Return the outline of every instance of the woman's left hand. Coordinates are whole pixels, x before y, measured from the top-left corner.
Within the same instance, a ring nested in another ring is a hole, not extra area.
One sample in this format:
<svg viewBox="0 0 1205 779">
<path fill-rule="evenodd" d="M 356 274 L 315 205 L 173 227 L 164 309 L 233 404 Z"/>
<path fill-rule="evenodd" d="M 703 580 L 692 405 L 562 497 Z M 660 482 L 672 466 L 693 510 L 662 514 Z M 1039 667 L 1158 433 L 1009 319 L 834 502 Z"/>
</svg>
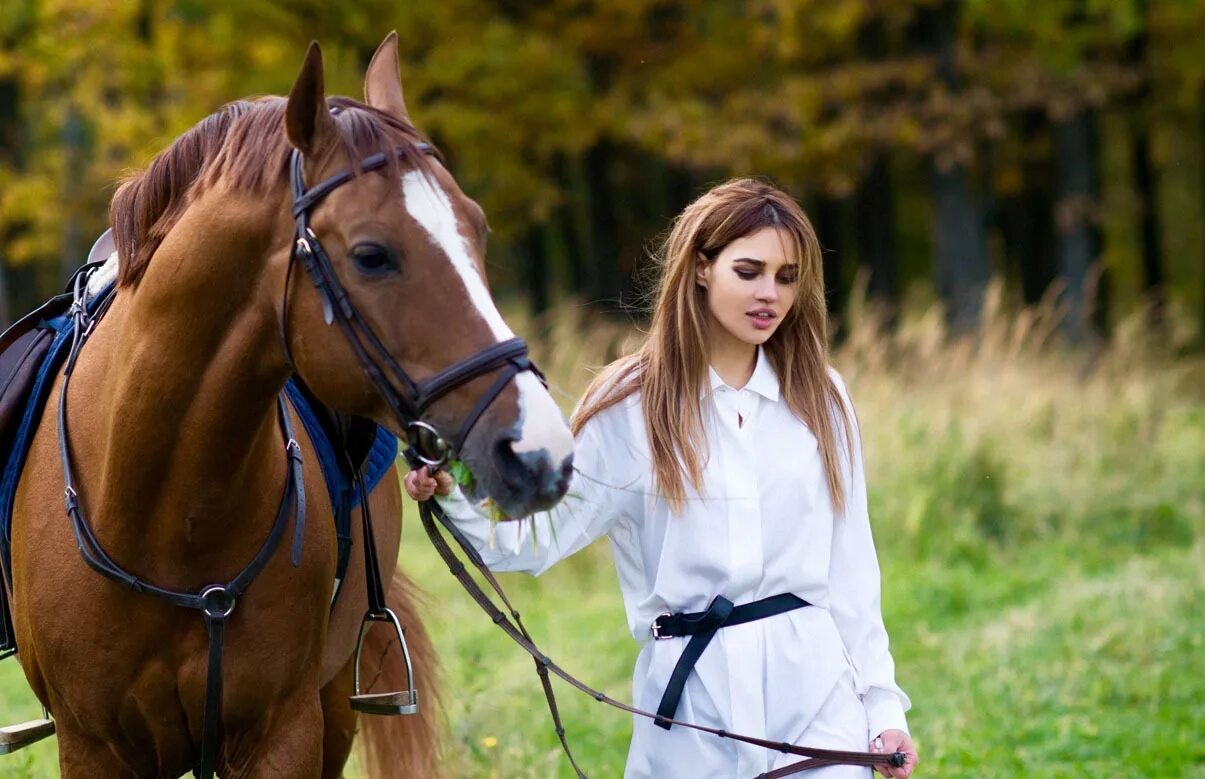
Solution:
<svg viewBox="0 0 1205 779">
<path fill-rule="evenodd" d="M 907 779 L 911 774 L 917 763 L 918 757 L 916 749 L 907 733 L 893 728 L 882 732 L 871 744 L 870 751 L 890 754 L 897 751 L 905 753 L 906 759 L 905 765 L 901 767 L 885 766 L 876 766 L 876 770 L 882 775 L 894 779 Z"/>
</svg>

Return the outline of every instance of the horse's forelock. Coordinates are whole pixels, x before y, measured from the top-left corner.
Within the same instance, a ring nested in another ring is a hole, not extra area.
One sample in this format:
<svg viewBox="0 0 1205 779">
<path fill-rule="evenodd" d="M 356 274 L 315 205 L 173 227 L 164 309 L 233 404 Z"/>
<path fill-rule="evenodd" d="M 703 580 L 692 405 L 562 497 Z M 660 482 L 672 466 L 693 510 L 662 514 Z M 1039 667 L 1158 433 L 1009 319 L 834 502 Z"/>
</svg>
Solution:
<svg viewBox="0 0 1205 779">
<path fill-rule="evenodd" d="M 193 185 L 209 186 L 226 177 L 234 189 L 256 193 L 269 191 L 287 180 L 287 162 L 291 148 L 283 130 L 287 100 L 279 97 L 266 97 L 251 101 L 235 101 L 201 121 L 157 155 L 146 169 L 127 178 L 116 191 L 111 204 L 111 220 L 120 261 L 119 284 L 134 284 L 142 275 L 159 245 L 181 216 Z M 348 159 L 358 160 L 385 149 L 400 148 L 407 152 L 402 157 L 412 166 L 425 167 L 429 164 L 417 146 L 426 139 L 405 121 L 348 98 L 332 96 L 327 103 L 335 110 L 341 150 Z M 402 159 L 392 157 L 381 172 L 395 178 Z"/>
</svg>

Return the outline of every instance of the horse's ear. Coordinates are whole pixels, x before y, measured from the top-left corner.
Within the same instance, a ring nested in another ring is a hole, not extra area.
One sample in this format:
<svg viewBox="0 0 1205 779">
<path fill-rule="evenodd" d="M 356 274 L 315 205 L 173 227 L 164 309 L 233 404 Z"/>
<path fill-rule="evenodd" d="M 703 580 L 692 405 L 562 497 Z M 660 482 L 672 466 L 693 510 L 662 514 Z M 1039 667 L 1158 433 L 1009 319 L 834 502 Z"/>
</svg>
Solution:
<svg viewBox="0 0 1205 779">
<path fill-rule="evenodd" d="M 374 54 L 366 72 L 364 88 L 365 102 L 369 105 L 404 120 L 409 121 L 408 113 L 404 104 L 403 93 L 399 72 L 400 68 L 397 47 L 398 37 L 396 31 L 392 31 L 383 41 Z"/>
<path fill-rule="evenodd" d="M 300 72 L 292 88 L 288 99 L 286 115 L 286 133 L 292 145 L 306 155 L 315 154 L 334 138 L 335 132 L 334 122 L 329 113 L 325 100 L 322 55 L 318 44 L 315 40 L 310 45 Z"/>
</svg>

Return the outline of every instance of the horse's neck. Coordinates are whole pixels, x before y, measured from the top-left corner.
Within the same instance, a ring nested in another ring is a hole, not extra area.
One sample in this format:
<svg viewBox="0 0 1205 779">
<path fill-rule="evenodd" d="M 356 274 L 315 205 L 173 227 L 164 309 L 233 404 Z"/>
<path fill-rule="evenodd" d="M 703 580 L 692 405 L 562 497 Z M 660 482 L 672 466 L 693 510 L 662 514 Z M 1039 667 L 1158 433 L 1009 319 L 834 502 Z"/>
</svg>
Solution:
<svg viewBox="0 0 1205 779">
<path fill-rule="evenodd" d="M 203 256 L 192 250 L 195 243 L 170 235 L 135 288 L 119 290 L 108 324 L 97 329 L 91 362 L 83 359 L 72 382 L 85 385 L 88 372 L 102 389 L 91 394 L 96 407 L 84 413 L 104 426 L 94 432 L 103 465 L 99 484 L 88 491 L 102 523 L 107 519 L 142 528 L 143 537 L 131 543 L 173 548 L 179 555 L 212 548 L 241 534 L 262 539 L 261 524 L 273 515 L 283 487 L 285 468 L 284 445 L 277 420 L 276 399 L 286 376 L 271 309 L 260 299 L 262 256 L 268 246 L 234 230 L 212 230 Z M 87 401 L 86 389 L 77 396 L 73 385 L 72 410 Z"/>
</svg>

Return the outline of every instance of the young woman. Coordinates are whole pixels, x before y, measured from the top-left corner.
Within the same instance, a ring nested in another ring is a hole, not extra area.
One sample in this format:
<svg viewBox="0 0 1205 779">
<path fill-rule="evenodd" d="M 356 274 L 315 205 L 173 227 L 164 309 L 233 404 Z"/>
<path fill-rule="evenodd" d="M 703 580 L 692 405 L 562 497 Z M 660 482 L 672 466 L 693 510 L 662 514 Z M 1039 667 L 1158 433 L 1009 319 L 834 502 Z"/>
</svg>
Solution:
<svg viewBox="0 0 1205 779">
<path fill-rule="evenodd" d="M 417 500 L 435 495 L 494 570 L 541 572 L 605 534 L 610 540 L 632 635 L 643 644 L 633 677 L 633 705 L 676 719 L 811 747 L 907 753 L 907 766 L 880 771 L 897 779 L 909 777 L 918 759 L 904 717 L 910 701 L 897 685 L 880 610 L 879 571 L 868 518 L 859 431 L 844 385 L 827 360 L 826 312 L 820 247 L 811 224 L 793 199 L 761 181 L 742 179 L 721 184 L 695 201 L 678 217 L 661 254 L 662 271 L 648 340 L 638 352 L 611 365 L 593 383 L 573 418 L 577 468 L 570 494 L 556 509 L 532 522 L 492 524 L 441 472 L 433 479 L 423 468 L 406 476 L 406 490 Z M 625 777 L 752 777 L 798 758 L 636 717 Z M 835 766 L 815 770 L 820 779 L 870 777 L 869 768 Z"/>
</svg>

